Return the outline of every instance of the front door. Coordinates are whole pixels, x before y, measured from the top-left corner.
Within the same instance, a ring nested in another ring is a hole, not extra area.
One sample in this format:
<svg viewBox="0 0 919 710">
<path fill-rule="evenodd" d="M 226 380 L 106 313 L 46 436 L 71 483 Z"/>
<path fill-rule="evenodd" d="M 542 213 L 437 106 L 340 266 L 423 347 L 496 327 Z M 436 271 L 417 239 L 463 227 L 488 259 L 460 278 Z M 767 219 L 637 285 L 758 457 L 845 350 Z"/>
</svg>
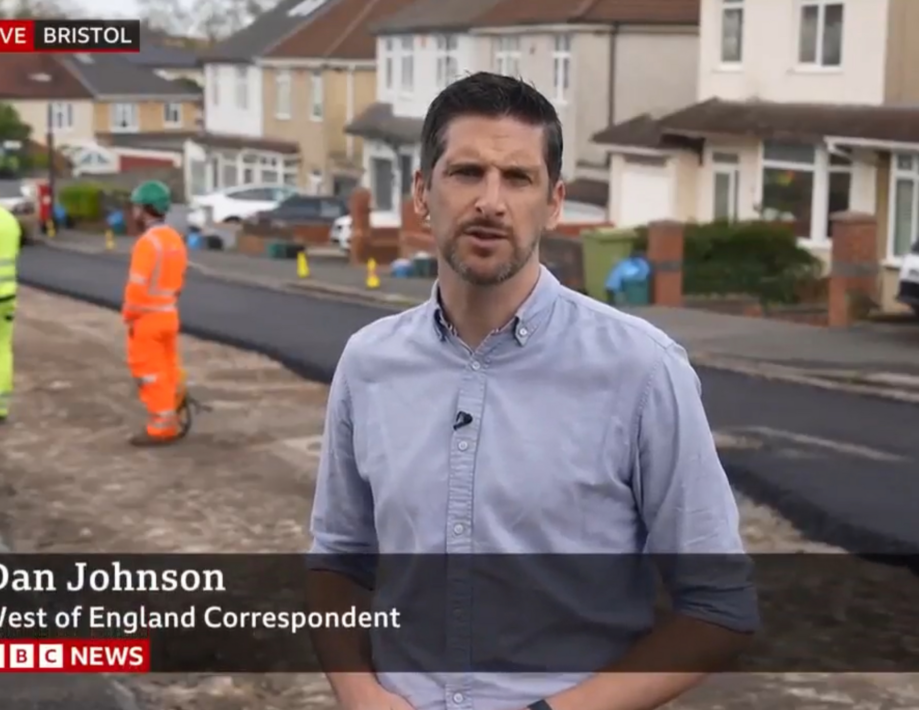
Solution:
<svg viewBox="0 0 919 710">
<path fill-rule="evenodd" d="M 376 209 L 383 211 L 390 211 L 394 209 L 393 200 L 393 161 L 382 158 L 374 158 L 371 160 L 372 182 L 372 189 Z"/>
</svg>

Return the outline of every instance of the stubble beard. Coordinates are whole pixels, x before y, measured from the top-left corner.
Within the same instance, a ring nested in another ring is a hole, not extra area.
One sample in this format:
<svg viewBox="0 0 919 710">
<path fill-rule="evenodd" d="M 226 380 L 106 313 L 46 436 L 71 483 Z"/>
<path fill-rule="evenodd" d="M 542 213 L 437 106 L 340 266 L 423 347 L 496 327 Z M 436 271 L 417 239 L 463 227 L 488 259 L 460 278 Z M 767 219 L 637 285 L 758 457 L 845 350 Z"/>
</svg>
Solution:
<svg viewBox="0 0 919 710">
<path fill-rule="evenodd" d="M 459 253 L 458 238 L 450 241 L 441 252 L 444 259 L 451 269 L 470 285 L 481 287 L 492 287 L 503 283 L 517 275 L 530 260 L 538 247 L 539 239 L 534 240 L 524 249 L 513 243 L 513 249 L 509 258 L 497 268 L 486 272 L 477 269 L 464 262 Z"/>
</svg>

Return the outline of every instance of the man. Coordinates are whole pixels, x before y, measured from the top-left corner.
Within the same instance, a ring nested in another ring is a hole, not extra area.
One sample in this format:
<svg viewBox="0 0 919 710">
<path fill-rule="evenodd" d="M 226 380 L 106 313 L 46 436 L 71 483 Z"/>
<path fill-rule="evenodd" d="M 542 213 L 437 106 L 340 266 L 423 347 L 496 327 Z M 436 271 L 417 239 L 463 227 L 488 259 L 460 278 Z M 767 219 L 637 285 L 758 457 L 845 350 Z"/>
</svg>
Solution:
<svg viewBox="0 0 919 710">
<path fill-rule="evenodd" d="M 363 589 L 374 586 L 375 555 L 444 555 L 447 570 L 463 570 L 462 556 L 477 552 L 519 556 L 477 564 L 483 574 L 412 575 L 412 563 L 395 561 L 374 590 L 378 600 L 402 600 L 413 613 L 425 606 L 410 597 L 425 597 L 445 635 L 425 649 L 412 634 L 378 635 L 372 660 L 364 639 L 325 630 L 314 634 L 317 651 L 344 710 L 647 710 L 661 706 L 735 659 L 759 623 L 747 564 L 697 568 L 698 553 L 744 560 L 737 506 L 716 451 L 694 372 L 683 349 L 646 322 L 564 288 L 539 261 L 539 237 L 557 224 L 566 192 L 561 180 L 562 132 L 556 110 L 536 89 L 511 78 L 481 72 L 455 82 L 434 99 L 423 124 L 420 170 L 414 175 L 414 209 L 429 222 L 438 248 L 439 278 L 428 303 L 372 323 L 348 340 L 331 386 L 312 520 L 311 599 L 314 611 L 341 611 L 365 602 Z M 653 554 L 677 612 L 664 623 L 654 626 L 654 579 L 624 560 L 645 553 Z M 524 559 L 548 565 L 518 588 L 503 566 L 525 571 Z M 476 673 L 475 657 L 534 673 Z M 413 661 L 439 649 L 443 659 L 411 673 Z M 488 600 L 503 593 L 504 606 L 493 615 Z M 502 614 L 513 615 L 518 625 L 503 625 Z M 547 614 L 525 613 L 542 603 Z M 576 574 L 553 574 L 568 564 Z M 536 556 L 555 553 L 556 563 Z"/>
<path fill-rule="evenodd" d="M 0 207 L 0 424 L 4 424 L 8 419 L 13 389 L 13 326 L 16 307 L 17 283 L 17 261 L 21 245 L 22 231 L 20 223 L 12 213 L 4 208 Z"/>
<path fill-rule="evenodd" d="M 139 185 L 131 195 L 133 218 L 141 232 L 132 251 L 128 280 L 125 288 L 122 315 L 128 327 L 127 352 L 128 365 L 139 389 L 139 396 L 148 413 L 146 427 L 130 439 L 131 445 L 141 447 L 171 444 L 179 439 L 178 411 L 185 396 L 178 350 L 179 319 L 178 302 L 187 266 L 187 251 L 182 236 L 163 221 L 171 205 L 170 190 L 162 182 L 150 181 Z"/>
</svg>

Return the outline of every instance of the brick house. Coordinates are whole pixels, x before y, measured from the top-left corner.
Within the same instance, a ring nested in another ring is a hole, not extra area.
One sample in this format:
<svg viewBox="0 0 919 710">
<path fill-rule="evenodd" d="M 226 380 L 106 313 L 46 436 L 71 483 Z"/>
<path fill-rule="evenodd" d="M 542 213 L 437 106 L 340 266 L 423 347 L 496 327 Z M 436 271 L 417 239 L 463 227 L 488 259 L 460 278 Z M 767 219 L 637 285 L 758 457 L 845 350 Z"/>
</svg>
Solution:
<svg viewBox="0 0 919 710">
<path fill-rule="evenodd" d="M 911 40 L 919 31 L 919 4 L 910 0 L 702 0 L 697 102 L 665 115 L 651 114 L 607 127 L 593 138 L 612 154 L 610 173 L 612 202 L 630 203 L 642 196 L 645 206 L 624 223 L 637 224 L 660 218 L 707 221 L 714 219 L 783 218 L 793 222 L 801 243 L 828 263 L 831 243 L 830 215 L 844 210 L 874 214 L 878 227 L 882 307 L 899 309 L 894 300 L 902 257 L 916 240 L 919 201 L 919 75 L 914 70 L 919 50 Z"/>
<path fill-rule="evenodd" d="M 195 129 L 200 117 L 200 93 L 129 62 L 120 54 L 11 54 L 0 57 L 0 100 L 14 107 L 24 122 L 31 126 L 33 141 L 45 145 L 50 127 L 56 145 L 67 152 L 77 171 L 93 173 L 118 173 L 145 165 L 176 166 L 181 164 L 181 151 L 166 150 L 144 144 L 149 137 L 166 135 L 178 141 Z"/>
</svg>

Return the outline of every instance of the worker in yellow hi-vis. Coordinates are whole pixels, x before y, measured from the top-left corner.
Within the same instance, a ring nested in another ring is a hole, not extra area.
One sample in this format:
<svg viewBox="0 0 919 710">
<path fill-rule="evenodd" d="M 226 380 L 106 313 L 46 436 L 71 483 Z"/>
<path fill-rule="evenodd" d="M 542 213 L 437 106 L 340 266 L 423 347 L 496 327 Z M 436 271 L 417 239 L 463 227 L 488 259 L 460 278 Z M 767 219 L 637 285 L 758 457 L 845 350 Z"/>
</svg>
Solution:
<svg viewBox="0 0 919 710">
<path fill-rule="evenodd" d="M 17 283 L 17 262 L 21 245 L 22 228 L 15 216 L 5 208 L 0 207 L 0 424 L 5 423 L 9 415 L 13 388 L 13 324 L 16 307 Z"/>
</svg>

